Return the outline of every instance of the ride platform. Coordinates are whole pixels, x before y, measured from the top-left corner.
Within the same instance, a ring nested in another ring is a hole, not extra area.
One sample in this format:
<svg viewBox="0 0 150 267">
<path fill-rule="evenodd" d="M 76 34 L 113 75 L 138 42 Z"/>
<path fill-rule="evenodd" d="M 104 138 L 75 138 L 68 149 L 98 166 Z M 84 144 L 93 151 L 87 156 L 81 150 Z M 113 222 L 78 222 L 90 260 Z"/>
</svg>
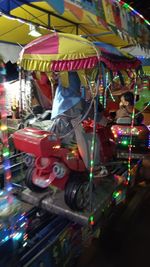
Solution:
<svg viewBox="0 0 150 267">
<path fill-rule="evenodd" d="M 55 192 L 50 188 L 46 191 L 42 193 L 36 193 L 27 188 L 22 191 L 20 195 L 21 199 L 26 202 L 45 211 L 61 216 L 81 225 L 85 225 L 85 226 L 89 225 L 91 216 L 94 218 L 94 225 L 100 224 L 101 220 L 106 217 L 109 213 L 113 200 L 117 205 L 123 201 L 126 194 L 126 188 L 123 184 L 118 186 L 114 179 L 114 175 L 106 177 L 100 178 L 95 178 L 95 182 L 93 187 L 92 196 L 92 201 L 89 203 L 88 208 L 81 212 L 70 209 L 65 202 L 64 195 L 64 191 L 57 191 Z M 127 164 L 121 164 L 121 161 L 114 169 L 114 174 L 127 178 L 128 172 Z M 135 171 L 138 164 L 137 160 L 131 164 L 131 170 Z M 90 203 L 93 203 L 91 208 Z"/>
<path fill-rule="evenodd" d="M 50 190 L 44 193 L 35 193 L 28 189 L 25 189 L 21 194 L 21 199 L 26 202 L 33 205 L 34 206 L 54 214 L 63 216 L 64 217 L 74 222 L 78 223 L 82 225 L 88 225 L 89 223 L 90 216 L 93 216 L 95 225 L 103 215 L 105 211 L 109 207 L 110 203 L 112 200 L 112 195 L 114 191 L 114 182 L 112 179 L 108 180 L 106 179 L 99 185 L 94 188 L 92 196 L 92 212 L 89 208 L 82 212 L 77 212 L 72 210 L 65 204 L 64 195 L 64 191 L 58 191 L 54 193 Z"/>
</svg>

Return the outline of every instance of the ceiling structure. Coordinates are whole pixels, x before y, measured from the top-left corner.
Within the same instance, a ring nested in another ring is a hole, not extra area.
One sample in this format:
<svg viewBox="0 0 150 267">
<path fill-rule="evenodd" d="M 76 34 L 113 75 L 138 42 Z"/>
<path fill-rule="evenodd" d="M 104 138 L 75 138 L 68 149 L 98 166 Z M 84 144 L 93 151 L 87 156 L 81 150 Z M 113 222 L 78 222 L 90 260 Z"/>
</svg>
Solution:
<svg viewBox="0 0 150 267">
<path fill-rule="evenodd" d="M 150 34 L 147 28 L 148 33 L 142 35 L 142 39 L 136 43 L 134 35 L 122 34 L 118 27 L 114 27 L 115 20 L 111 21 L 112 17 L 106 19 L 109 21 L 104 21 L 101 12 L 99 18 L 96 13 L 91 12 L 91 9 L 86 9 L 81 6 L 80 3 L 88 2 L 92 2 L 97 3 L 96 0 L 48 0 L 43 1 L 39 0 L 0 0 L 0 42 L 5 42 L 9 43 L 18 44 L 20 47 L 26 44 L 35 39 L 33 36 L 29 35 L 31 25 L 35 25 L 38 29 L 42 35 L 46 34 L 52 31 L 63 32 L 81 35 L 88 38 L 92 41 L 99 41 L 111 44 L 118 47 L 132 46 L 138 44 L 142 46 L 143 42 L 145 48 L 149 47 L 149 42 Z M 133 2 L 137 3 L 146 1 L 147 0 L 137 1 L 139 0 Z M 64 9 L 61 9 L 61 3 L 64 3 Z M 131 1 L 127 0 L 135 8 L 136 8 Z M 60 5 L 56 6 L 56 1 L 60 3 Z M 112 28 L 107 26 L 112 24 Z M 148 1 L 145 5 L 149 6 Z M 102 10 L 99 8 L 98 12 Z M 146 41 L 143 40 L 147 37 Z M 145 26 L 144 23 L 141 25 Z M 94 12 L 98 11 L 96 9 Z M 107 15 L 105 13 L 104 17 Z M 118 20 L 118 16 L 116 19 Z"/>
<path fill-rule="evenodd" d="M 29 36 L 29 24 L 31 23 L 35 25 L 40 26 L 40 32 L 42 35 L 50 32 L 51 31 L 58 31 L 87 36 L 93 41 L 98 41 L 105 42 L 121 47 L 130 44 L 130 41 L 122 39 L 119 35 L 117 35 L 110 29 L 109 29 L 104 25 L 99 22 L 97 16 L 89 11 L 88 10 L 84 10 L 77 6 L 72 3 L 65 1 L 65 9 L 63 14 L 59 14 L 52 6 L 47 3 L 51 1 L 31 0 L 0 0 L 0 11 L 2 14 L 0 17 L 0 42 L 6 42 L 13 43 L 21 45 L 24 45 L 35 39 L 31 36 Z M 73 12 L 70 12 L 70 5 L 72 5 Z M 79 16 L 81 16 L 80 21 L 78 17 Z M 78 12 L 78 16 L 76 14 Z"/>
<path fill-rule="evenodd" d="M 126 4 L 127 3 L 136 10 L 140 13 L 146 18 L 144 19 L 150 20 L 150 1 L 146 0 L 140 0 L 142 1 L 136 0 L 125 0 Z"/>
</svg>

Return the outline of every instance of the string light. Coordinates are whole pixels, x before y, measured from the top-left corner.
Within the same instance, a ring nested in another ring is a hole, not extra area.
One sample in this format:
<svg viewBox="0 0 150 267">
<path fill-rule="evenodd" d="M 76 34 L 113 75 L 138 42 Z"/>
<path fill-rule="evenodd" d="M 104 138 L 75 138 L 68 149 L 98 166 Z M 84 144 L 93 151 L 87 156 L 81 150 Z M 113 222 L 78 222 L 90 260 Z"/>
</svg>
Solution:
<svg viewBox="0 0 150 267">
<path fill-rule="evenodd" d="M 11 178 L 10 163 L 9 158 L 10 154 L 8 140 L 8 136 L 7 129 L 8 131 L 7 124 L 7 114 L 5 106 L 5 91 L 3 83 L 4 83 L 5 72 L 5 68 L 3 62 L 1 62 L 0 65 L 1 84 L 0 85 L 0 111 L 1 119 L 0 123 L 1 137 L 1 147 L 2 163 L 0 164 L 3 164 L 5 180 L 5 187 L 6 191 L 8 186 L 9 187 L 9 191 L 10 193 L 10 188 L 9 186 Z"/>
<path fill-rule="evenodd" d="M 95 223 L 94 220 L 94 216 L 92 214 L 89 218 L 89 222 L 92 227 Z"/>
<path fill-rule="evenodd" d="M 94 173 L 93 175 L 94 165 L 94 154 L 95 140 L 95 136 L 93 136 L 92 141 L 91 147 L 90 162 L 90 176 L 89 174 L 90 182 L 93 180 Z"/>
<path fill-rule="evenodd" d="M 94 176 L 94 163 L 95 151 L 96 135 L 96 125 L 97 111 L 97 107 L 98 93 L 99 87 L 100 83 L 99 85 L 99 81 L 98 79 L 96 86 L 95 96 L 94 101 L 94 115 L 93 132 L 91 145 L 90 158 L 90 166 L 89 183 L 89 187 L 90 203 L 90 209 L 92 212 L 92 192 L 93 188 L 92 184 Z"/>
<path fill-rule="evenodd" d="M 128 4 L 124 2 L 119 0 L 114 0 L 117 2 L 122 5 L 123 8 L 133 11 L 131 12 L 135 14 L 138 16 L 142 19 L 143 19 L 144 22 L 148 25 L 150 25 L 150 22 L 143 17 L 143 15 L 142 15 L 133 8 Z"/>
<path fill-rule="evenodd" d="M 128 163 L 128 174 L 127 181 L 129 182 L 131 178 L 131 168 L 132 152 L 132 138 L 134 126 L 135 114 L 135 105 L 138 89 L 138 87 L 135 79 L 134 95 L 134 105 L 131 117 L 131 121 L 130 134 L 130 139 L 129 148 Z"/>
<path fill-rule="evenodd" d="M 118 198 L 121 193 L 121 191 L 116 191 L 113 193 L 113 197 L 114 199 Z"/>
<path fill-rule="evenodd" d="M 104 91 L 103 84 L 103 82 L 101 78 L 99 89 L 99 102 L 103 105 L 104 98 L 103 95 Z"/>
</svg>

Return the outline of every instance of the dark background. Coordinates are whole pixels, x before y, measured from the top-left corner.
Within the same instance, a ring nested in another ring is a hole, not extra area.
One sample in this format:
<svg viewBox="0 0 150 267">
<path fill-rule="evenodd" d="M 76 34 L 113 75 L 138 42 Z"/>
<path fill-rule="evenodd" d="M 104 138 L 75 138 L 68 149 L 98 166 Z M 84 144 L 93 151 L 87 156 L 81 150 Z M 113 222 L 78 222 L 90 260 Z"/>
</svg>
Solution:
<svg viewBox="0 0 150 267">
<path fill-rule="evenodd" d="M 145 19 L 150 20 L 150 1 L 148 0 L 125 0 L 126 4 L 127 3 L 137 11 L 145 17 Z"/>
</svg>

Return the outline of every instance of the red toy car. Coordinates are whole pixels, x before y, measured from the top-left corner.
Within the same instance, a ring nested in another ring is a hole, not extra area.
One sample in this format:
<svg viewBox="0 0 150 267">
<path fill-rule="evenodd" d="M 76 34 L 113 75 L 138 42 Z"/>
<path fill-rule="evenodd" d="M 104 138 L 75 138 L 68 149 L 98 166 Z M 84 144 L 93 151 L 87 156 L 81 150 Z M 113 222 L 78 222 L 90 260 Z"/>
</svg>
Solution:
<svg viewBox="0 0 150 267">
<path fill-rule="evenodd" d="M 61 190 L 65 190 L 65 198 L 67 204 L 72 208 L 73 208 L 71 203 L 68 199 L 68 192 L 66 195 L 67 190 L 73 190 L 75 198 L 77 193 L 87 187 L 89 175 L 86 167 L 77 147 L 75 148 L 63 147 L 59 138 L 56 137 L 55 133 L 45 131 L 37 129 L 31 128 L 25 128 L 17 131 L 13 134 L 14 143 L 16 148 L 21 151 L 32 154 L 35 158 L 34 164 L 27 170 L 26 177 L 26 183 L 29 188 L 34 191 L 41 191 L 47 189 L 51 185 L 56 187 Z M 111 160 L 114 156 L 115 148 L 114 141 L 112 140 L 113 136 L 111 130 L 106 127 L 100 126 L 96 130 L 98 138 L 100 142 L 100 149 L 99 154 L 102 164 Z M 85 131 L 89 133 L 92 129 L 89 123 L 83 124 Z M 84 198 L 81 205 L 80 202 L 80 208 L 84 206 Z M 74 207 L 74 209 L 78 209 L 79 207 Z"/>
</svg>

